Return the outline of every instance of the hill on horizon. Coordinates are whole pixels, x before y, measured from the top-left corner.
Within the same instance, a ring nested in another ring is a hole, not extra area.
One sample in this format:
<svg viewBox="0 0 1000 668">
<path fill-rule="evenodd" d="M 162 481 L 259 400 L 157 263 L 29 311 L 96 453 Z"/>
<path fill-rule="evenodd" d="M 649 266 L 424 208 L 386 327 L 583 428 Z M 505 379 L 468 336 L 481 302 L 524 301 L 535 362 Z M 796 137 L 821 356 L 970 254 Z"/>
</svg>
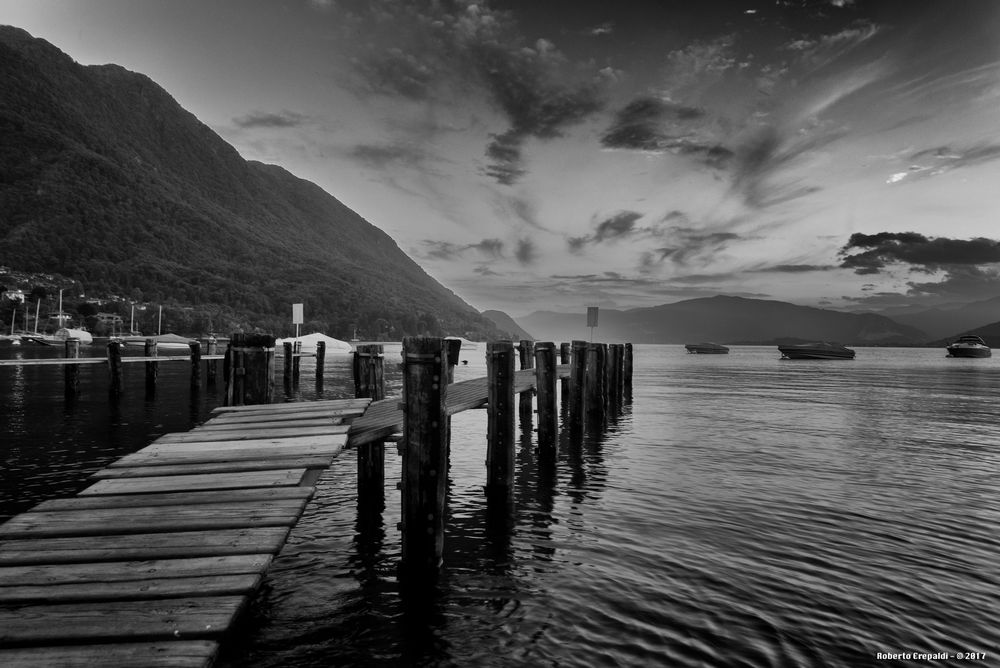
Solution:
<svg viewBox="0 0 1000 668">
<path fill-rule="evenodd" d="M 693 299 L 659 306 L 624 310 L 600 309 L 599 324 L 594 333 L 595 340 L 611 342 L 622 341 L 637 343 L 689 343 L 703 341 L 726 343 L 768 343 L 781 340 L 824 340 L 857 345 L 912 345 L 922 343 L 929 338 L 920 330 L 872 313 L 857 314 L 796 305 L 785 302 L 718 295 L 714 297 Z M 589 339 L 585 313 L 569 314 L 540 311 L 514 320 L 541 340 Z"/>
<path fill-rule="evenodd" d="M 384 233 L 313 183 L 300 179 L 280 167 L 247 160 L 149 78 L 115 65 L 81 66 L 52 45 L 17 28 L 0 25 L 0 134 L 0 259 L 17 271 L 60 274 L 80 282 L 88 293 L 120 294 L 136 300 L 186 304 L 234 314 L 233 327 L 262 328 L 279 333 L 290 326 L 290 303 L 305 303 L 306 327 L 345 339 L 356 326 L 365 336 L 419 334 L 454 334 L 477 340 L 508 335 L 424 271 Z"/>
</svg>

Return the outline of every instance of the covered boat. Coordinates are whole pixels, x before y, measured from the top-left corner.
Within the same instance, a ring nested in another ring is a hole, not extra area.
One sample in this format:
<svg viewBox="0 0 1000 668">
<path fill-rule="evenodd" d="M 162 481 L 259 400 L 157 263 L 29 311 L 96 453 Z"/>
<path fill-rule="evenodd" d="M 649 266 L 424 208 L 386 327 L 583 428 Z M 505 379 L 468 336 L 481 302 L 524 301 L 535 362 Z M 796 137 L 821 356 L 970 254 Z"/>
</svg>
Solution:
<svg viewBox="0 0 1000 668">
<path fill-rule="evenodd" d="M 855 351 L 837 343 L 821 342 L 780 345 L 778 347 L 783 359 L 811 359 L 815 360 L 838 359 L 855 359 Z"/>
<path fill-rule="evenodd" d="M 991 349 L 981 337 L 973 335 L 962 335 L 955 341 L 947 346 L 948 356 L 953 357 L 976 358 L 984 358 L 991 357 Z"/>
<path fill-rule="evenodd" d="M 316 344 L 320 341 L 325 342 L 325 350 L 326 354 L 348 354 L 352 352 L 353 348 L 349 342 L 339 340 L 321 333 L 313 333 L 295 337 L 290 337 L 276 340 L 275 346 L 280 349 L 286 341 L 292 343 L 301 342 L 300 352 L 316 352 Z"/>
<path fill-rule="evenodd" d="M 155 340 L 158 350 L 174 349 L 177 350 L 190 350 L 190 344 L 196 340 L 171 333 L 166 334 L 146 336 L 131 336 L 121 337 L 121 341 L 126 345 L 131 346 L 144 346 L 147 339 Z"/>
<path fill-rule="evenodd" d="M 685 348 L 689 353 L 698 354 L 726 354 L 729 352 L 729 348 L 721 344 L 710 342 L 700 342 L 702 343 L 689 344 L 685 344 Z"/>
</svg>

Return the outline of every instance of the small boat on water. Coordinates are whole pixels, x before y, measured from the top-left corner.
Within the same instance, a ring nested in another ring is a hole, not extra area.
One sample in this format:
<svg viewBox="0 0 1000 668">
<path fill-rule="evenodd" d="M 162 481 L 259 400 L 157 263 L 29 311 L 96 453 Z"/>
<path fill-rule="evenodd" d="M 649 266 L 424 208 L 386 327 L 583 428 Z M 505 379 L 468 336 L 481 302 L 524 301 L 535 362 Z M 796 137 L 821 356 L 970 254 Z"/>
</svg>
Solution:
<svg viewBox="0 0 1000 668">
<path fill-rule="evenodd" d="M 783 359 L 809 359 L 816 360 L 839 359 L 855 359 L 855 351 L 839 344 L 826 342 L 779 345 L 778 347 Z"/>
<path fill-rule="evenodd" d="M 689 344 L 685 344 L 685 347 L 688 353 L 697 354 L 729 354 L 729 348 L 723 345 L 711 342 L 700 342 L 702 343 Z"/>
<path fill-rule="evenodd" d="M 319 341 L 325 342 L 325 354 L 349 354 L 353 352 L 353 347 L 349 342 L 343 341 L 326 335 L 321 333 L 312 333 L 296 337 L 289 337 L 281 339 L 277 339 L 275 343 L 276 348 L 281 349 L 285 342 L 300 343 L 300 351 L 308 353 L 315 352 Z"/>
<path fill-rule="evenodd" d="M 963 335 L 946 347 L 949 357 L 976 358 L 984 358 L 991 357 L 991 349 L 981 337 L 973 335 Z"/>
<path fill-rule="evenodd" d="M 171 333 L 147 336 L 130 336 L 120 337 L 120 340 L 127 346 L 145 346 L 146 340 L 151 339 L 156 342 L 157 350 L 190 350 L 190 344 L 196 340 Z"/>
</svg>

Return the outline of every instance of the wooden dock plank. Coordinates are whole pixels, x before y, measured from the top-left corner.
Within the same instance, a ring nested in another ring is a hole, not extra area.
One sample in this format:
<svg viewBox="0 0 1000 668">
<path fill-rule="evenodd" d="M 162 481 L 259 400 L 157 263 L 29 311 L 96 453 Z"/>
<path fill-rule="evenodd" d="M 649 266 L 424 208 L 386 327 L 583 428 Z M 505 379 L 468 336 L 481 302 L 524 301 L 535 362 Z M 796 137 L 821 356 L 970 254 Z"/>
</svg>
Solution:
<svg viewBox="0 0 1000 668">
<path fill-rule="evenodd" d="M 87 583 L 0 586 L 0 605 L 23 604 L 45 604 L 83 602 L 124 601 L 207 596 L 248 596 L 256 591 L 262 578 L 262 573 L 252 574 L 230 574 L 207 576 L 156 578 L 135 581 L 113 582 L 98 581 Z"/>
<path fill-rule="evenodd" d="M 315 489 L 308 487 L 278 487 L 276 488 L 259 488 L 213 491 L 183 492 L 170 492 L 159 494 L 72 497 L 45 501 L 31 509 L 34 512 L 66 510 L 79 510 L 99 508 L 126 508 L 142 506 L 187 505 L 197 505 L 209 503 L 249 503 L 282 499 L 299 499 L 305 501 L 312 497 Z"/>
<path fill-rule="evenodd" d="M 190 462 L 171 464 L 163 462 L 147 465 L 137 465 L 130 467 L 111 467 L 100 470 L 89 476 L 91 480 L 149 477 L 149 476 L 190 475 L 201 473 L 225 473 L 270 470 L 283 468 L 324 469 L 331 465 L 337 455 L 297 457 L 273 457 L 269 459 L 250 459 L 241 461 Z"/>
<path fill-rule="evenodd" d="M 9 587 L 21 585 L 39 586 L 61 584 L 82 584 L 143 581 L 149 579 L 208 577 L 232 575 L 259 574 L 271 565 L 272 557 L 269 553 L 191 558 L 136 560 L 90 563 L 21 565 L 0 567 L 0 587 Z"/>
<path fill-rule="evenodd" d="M 135 454 L 164 453 L 169 454 L 181 452 L 208 452 L 219 453 L 239 451 L 255 448 L 274 448 L 310 445 L 330 446 L 337 445 L 343 446 L 347 440 L 347 433 L 338 433 L 297 437 L 273 438 L 196 441 L 175 442 L 163 441 L 159 439 Z"/>
<path fill-rule="evenodd" d="M 184 639 L 204 639 L 217 637 L 228 629 L 246 599 L 241 596 L 219 596 L 214 597 L 183 598 L 148 601 L 127 601 L 107 603 L 97 606 L 84 603 L 11 606 L 0 607 L 0 643 L 11 645 L 15 644 L 60 643 L 121 640 L 126 641 Z"/>
<path fill-rule="evenodd" d="M 266 420 L 231 422 L 221 423 L 208 422 L 192 429 L 189 433 L 232 431 L 261 430 L 286 428 L 291 425 L 298 428 L 321 427 L 339 425 L 343 424 L 343 418 L 321 416 L 292 421 L 288 420 Z"/>
<path fill-rule="evenodd" d="M 11 538 L 44 537 L 166 532 L 277 526 L 291 526 L 299 518 L 305 502 L 300 500 L 278 500 L 252 504 L 205 504 L 194 507 L 184 506 L 172 506 L 102 509 L 94 509 L 75 511 L 27 512 L 14 517 L 0 527 L 0 537 Z"/>
<path fill-rule="evenodd" d="M 237 424 L 249 422 L 269 421 L 282 422 L 295 421 L 299 419 L 324 418 L 338 418 L 342 419 L 362 415 L 366 407 L 353 408 L 334 408 L 304 409 L 294 412 L 289 411 L 242 413 L 225 413 L 212 417 L 203 424 Z"/>
<path fill-rule="evenodd" d="M 152 476 L 142 478 L 100 481 L 80 492 L 80 495 L 156 493 L 170 491 L 193 490 L 217 490 L 262 487 L 295 486 L 300 484 L 307 469 L 288 469 L 290 470 L 259 471 L 223 474 L 209 474 L 178 476 Z"/>
<path fill-rule="evenodd" d="M 213 641 L 176 641 L 171 642 L 105 644 L 47 647 L 36 647 L 0 650 L 0 665 L 21 668 L 210 668 L 218 651 L 218 643 Z"/>
<path fill-rule="evenodd" d="M 293 443 L 286 446 L 273 446 L 269 448 L 252 448 L 233 450 L 220 450 L 157 448 L 151 448 L 128 455 L 108 465 L 108 469 L 144 467 L 221 462 L 237 462 L 269 459 L 285 459 L 299 457 L 326 457 L 335 458 L 343 449 L 343 442 L 347 438 L 343 438 L 335 444 L 300 446 Z"/>
<path fill-rule="evenodd" d="M 363 398 L 353 399 L 324 400 L 304 402 L 293 402 L 274 404 L 264 404 L 240 406 L 220 406 L 211 410 L 211 414 L 216 415 L 231 413 L 274 412 L 292 412 L 304 410 L 313 410 L 324 407 L 343 408 L 366 407 L 372 399 Z"/>
<path fill-rule="evenodd" d="M 130 560 L 156 560 L 240 555 L 277 554 L 287 538 L 291 527 L 256 527 L 254 528 L 202 531 L 167 532 L 162 533 L 23 539 L 0 539 L 0 566 L 48 564 L 89 563 Z"/>
<path fill-rule="evenodd" d="M 165 435 L 157 439 L 156 443 L 210 442 L 217 441 L 230 441 L 269 438 L 297 437 L 311 435 L 335 435 L 349 433 L 350 425 L 330 425 L 328 426 L 298 428 L 294 426 L 264 429 L 228 430 L 218 432 L 202 431 L 193 431 Z"/>
</svg>

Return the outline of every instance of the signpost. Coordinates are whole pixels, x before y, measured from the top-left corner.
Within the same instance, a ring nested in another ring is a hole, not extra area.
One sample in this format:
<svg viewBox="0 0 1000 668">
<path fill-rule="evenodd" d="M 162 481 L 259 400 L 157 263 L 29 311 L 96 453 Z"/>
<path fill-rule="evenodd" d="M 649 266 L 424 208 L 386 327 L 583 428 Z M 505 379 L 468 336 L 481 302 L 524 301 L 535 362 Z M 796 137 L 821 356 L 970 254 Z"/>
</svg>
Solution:
<svg viewBox="0 0 1000 668">
<path fill-rule="evenodd" d="M 590 341 L 593 342 L 593 332 L 594 328 L 598 326 L 598 319 L 599 307 L 587 307 L 587 325 L 591 331 Z"/>
<path fill-rule="evenodd" d="M 304 321 L 303 314 L 303 303 L 292 304 L 292 322 L 295 326 L 296 330 L 295 338 L 299 338 L 300 328 Z"/>
</svg>

